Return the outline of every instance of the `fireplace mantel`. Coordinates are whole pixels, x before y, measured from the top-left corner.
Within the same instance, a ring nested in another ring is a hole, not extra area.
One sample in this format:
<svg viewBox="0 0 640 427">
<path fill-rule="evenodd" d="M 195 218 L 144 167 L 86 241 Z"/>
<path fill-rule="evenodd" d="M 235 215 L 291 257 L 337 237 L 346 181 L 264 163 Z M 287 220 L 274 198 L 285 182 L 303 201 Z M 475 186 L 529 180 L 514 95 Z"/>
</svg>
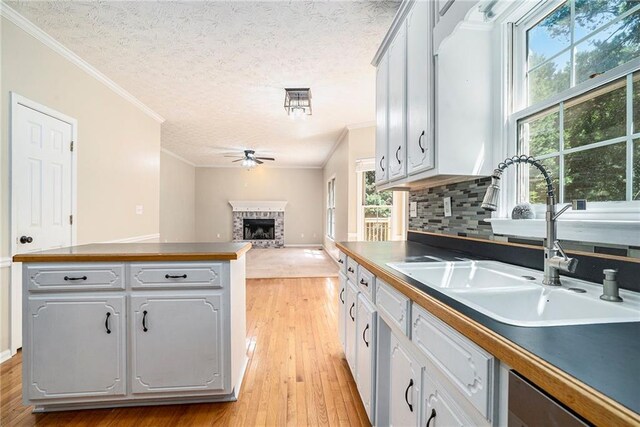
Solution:
<svg viewBox="0 0 640 427">
<path fill-rule="evenodd" d="M 229 203 L 232 207 L 232 212 L 284 212 L 287 201 L 229 201 Z"/>
</svg>

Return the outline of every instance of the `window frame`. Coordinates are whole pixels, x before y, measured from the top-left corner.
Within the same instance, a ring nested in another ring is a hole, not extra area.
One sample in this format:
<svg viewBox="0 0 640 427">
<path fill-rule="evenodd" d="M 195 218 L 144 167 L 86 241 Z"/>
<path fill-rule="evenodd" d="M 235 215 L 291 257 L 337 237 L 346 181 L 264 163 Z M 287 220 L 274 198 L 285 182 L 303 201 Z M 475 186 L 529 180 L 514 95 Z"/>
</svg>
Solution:
<svg viewBox="0 0 640 427">
<path fill-rule="evenodd" d="M 497 163 L 505 158 L 518 154 L 518 121 L 553 107 L 626 76 L 632 80 L 634 71 L 640 71 L 640 57 L 605 72 L 598 76 L 574 85 L 574 77 L 572 72 L 570 87 L 544 100 L 528 106 L 527 101 L 528 92 L 527 81 L 527 31 L 540 22 L 551 12 L 564 4 L 566 0 L 550 0 L 539 2 L 533 7 L 529 4 L 518 7 L 500 19 L 501 33 L 504 47 L 500 56 L 502 75 L 501 89 L 503 93 L 499 117 L 506 130 L 496 147 L 494 157 L 505 154 L 502 158 L 494 158 Z M 588 202 L 588 211 L 568 211 L 561 219 L 584 219 L 605 221 L 614 219 L 619 220 L 640 220 L 640 201 L 628 200 L 626 201 Z M 515 167 L 506 170 L 499 210 L 492 216 L 495 218 L 510 218 L 511 209 L 516 205 L 520 188 L 524 184 Z M 627 161 L 633 163 L 632 155 L 633 141 L 640 136 L 638 129 L 628 129 L 634 124 L 627 116 L 627 131 L 624 137 L 626 141 L 631 140 L 631 144 L 627 143 Z M 576 41 L 572 40 L 568 48 L 573 52 L 574 46 L 612 25 L 638 9 L 632 8 L 612 21 Z M 537 218 L 543 217 L 545 206 L 540 203 L 533 206 Z M 632 89 L 627 80 L 627 103 L 632 102 L 629 93 Z M 627 168 L 627 180 L 629 181 L 632 168 Z M 632 185 L 627 185 L 627 195 Z M 627 115 L 632 114 L 628 107 Z"/>
</svg>

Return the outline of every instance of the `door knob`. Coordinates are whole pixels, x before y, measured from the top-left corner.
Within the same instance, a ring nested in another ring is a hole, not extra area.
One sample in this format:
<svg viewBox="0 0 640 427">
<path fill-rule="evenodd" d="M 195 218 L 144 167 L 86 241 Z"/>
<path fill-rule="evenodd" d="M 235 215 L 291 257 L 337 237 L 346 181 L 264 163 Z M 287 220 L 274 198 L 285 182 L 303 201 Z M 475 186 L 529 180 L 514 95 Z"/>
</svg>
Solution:
<svg viewBox="0 0 640 427">
<path fill-rule="evenodd" d="M 33 238 L 30 236 L 21 236 L 19 240 L 21 244 L 33 243 Z"/>
</svg>

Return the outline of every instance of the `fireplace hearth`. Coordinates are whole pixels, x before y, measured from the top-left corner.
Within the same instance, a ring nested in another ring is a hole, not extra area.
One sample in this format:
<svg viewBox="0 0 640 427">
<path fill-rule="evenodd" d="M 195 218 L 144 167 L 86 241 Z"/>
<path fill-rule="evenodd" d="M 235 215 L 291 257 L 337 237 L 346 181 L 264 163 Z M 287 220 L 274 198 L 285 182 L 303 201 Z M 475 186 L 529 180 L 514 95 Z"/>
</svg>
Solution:
<svg viewBox="0 0 640 427">
<path fill-rule="evenodd" d="M 275 219 L 263 218 L 258 219 L 248 218 L 243 218 L 243 240 L 275 240 Z"/>
</svg>

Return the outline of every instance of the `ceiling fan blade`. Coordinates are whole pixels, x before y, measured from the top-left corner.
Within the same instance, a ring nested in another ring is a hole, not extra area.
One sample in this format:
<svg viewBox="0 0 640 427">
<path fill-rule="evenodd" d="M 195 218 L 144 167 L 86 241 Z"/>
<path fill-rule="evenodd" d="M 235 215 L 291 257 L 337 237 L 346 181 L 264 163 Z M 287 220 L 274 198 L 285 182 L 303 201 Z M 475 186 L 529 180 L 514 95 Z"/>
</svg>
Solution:
<svg viewBox="0 0 640 427">
<path fill-rule="evenodd" d="M 258 164 L 262 164 L 265 163 L 261 161 L 256 158 L 256 159 L 253 160 Z"/>
<path fill-rule="evenodd" d="M 236 160 L 231 161 L 234 162 L 239 162 L 245 160 L 244 158 L 240 158 Z"/>
<path fill-rule="evenodd" d="M 244 157 L 240 154 L 226 154 L 222 157 L 233 157 L 237 158 L 240 157 Z"/>
<path fill-rule="evenodd" d="M 275 161 L 275 158 L 269 157 L 256 157 L 256 159 L 265 160 L 271 161 Z"/>
</svg>

